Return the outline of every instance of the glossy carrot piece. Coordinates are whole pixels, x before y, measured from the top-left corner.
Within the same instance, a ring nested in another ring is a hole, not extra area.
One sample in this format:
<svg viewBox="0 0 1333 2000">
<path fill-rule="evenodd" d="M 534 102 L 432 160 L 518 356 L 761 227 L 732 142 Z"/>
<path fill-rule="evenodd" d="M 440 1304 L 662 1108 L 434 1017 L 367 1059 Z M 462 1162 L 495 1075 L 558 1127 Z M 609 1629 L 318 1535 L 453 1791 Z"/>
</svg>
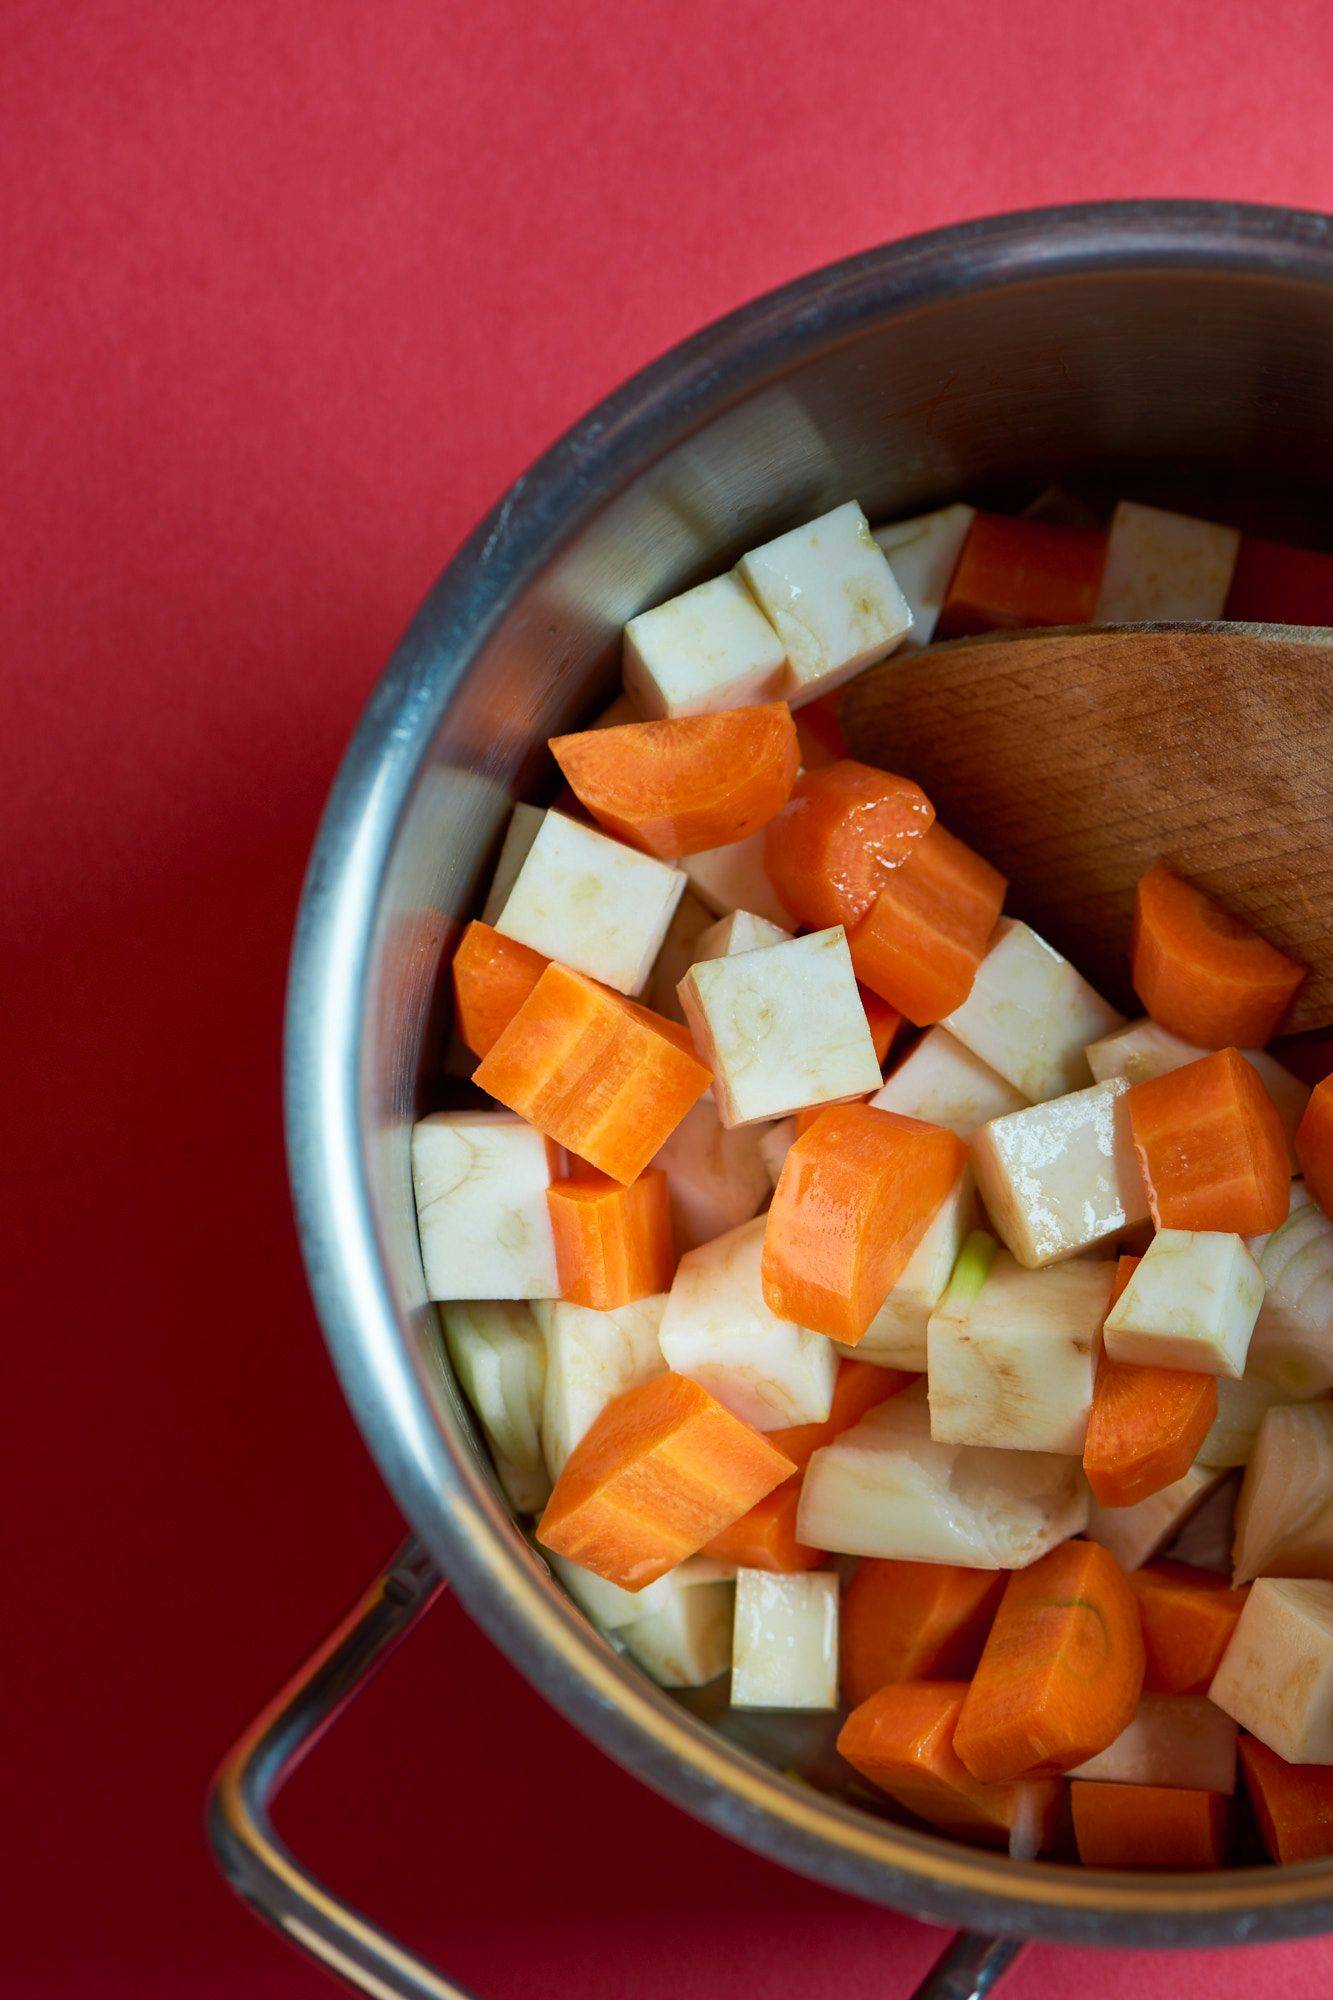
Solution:
<svg viewBox="0 0 1333 2000">
<path fill-rule="evenodd" d="M 631 1592 L 640 1590 L 692 1554 L 791 1475 L 791 1461 L 766 1438 L 743 1423 L 691 1379 L 670 1372 L 622 1393 L 602 1411 L 566 1462 L 539 1523 L 536 1536 L 543 1545 Z"/>
<path fill-rule="evenodd" d="M 1024 518 L 978 513 L 965 541 L 936 625 L 936 641 L 1001 629 L 1088 623 L 1094 618 L 1106 553 L 1105 532 Z"/>
<path fill-rule="evenodd" d="M 1175 1788 L 1075 1780 L 1069 1789 L 1079 1859 L 1087 1866 L 1117 1869 L 1207 1869 L 1224 1866 L 1230 1841 L 1231 1799 L 1221 1794 Z"/>
<path fill-rule="evenodd" d="M 1130 1506 L 1182 1478 L 1192 1465 L 1218 1410 L 1216 1379 L 1194 1372 L 1115 1361 L 1104 1353 L 1100 1356 L 1084 1449 L 1084 1470 L 1097 1502 L 1106 1507 Z M 1116 1303 L 1140 1258 L 1121 1256 L 1107 1310 Z"/>
<path fill-rule="evenodd" d="M 1168 1559 L 1159 1559 L 1129 1574 L 1128 1580 L 1139 1605 L 1145 1648 L 1145 1692 L 1190 1695 L 1206 1693 L 1246 1601 L 1248 1588 L 1232 1589 L 1227 1578 Z"/>
<path fill-rule="evenodd" d="M 848 942 L 858 979 L 917 1026 L 925 1026 L 944 1018 L 965 1000 L 1002 908 L 1007 885 L 1004 877 L 936 821 L 901 868 L 895 870 L 862 920 L 849 933 Z"/>
<path fill-rule="evenodd" d="M 765 1302 L 778 1316 L 852 1345 L 860 1340 L 942 1204 L 961 1176 L 968 1155 L 965 1145 L 952 1131 L 856 1102 L 825 1109 L 789 1149 L 768 1214 L 761 1270 Z"/>
<path fill-rule="evenodd" d="M 1273 1861 L 1283 1865 L 1333 1856 L 1333 1766 L 1291 1764 L 1256 1739 L 1242 1733 L 1238 1743 L 1241 1766 L 1253 1810 L 1266 1851 Z"/>
<path fill-rule="evenodd" d="M 592 1168 L 582 1167 L 554 1183 L 547 1192 L 561 1298 L 602 1312 L 669 1289 L 676 1261 L 667 1177 L 660 1169 L 649 1169 L 627 1187 Z"/>
<path fill-rule="evenodd" d="M 1024 1570 L 1011 1573 L 966 1698 L 955 1739 L 958 1755 L 977 1779 L 998 1784 L 1023 1775 L 1041 1776 L 1069 1769 L 1107 1747 L 1133 1719 L 1143 1686 L 1144 1650 L 1137 1601 L 1114 1557 L 1096 1543 L 1070 1540 Z"/>
<path fill-rule="evenodd" d="M 1002 1573 L 906 1560 L 863 1559 L 843 1592 L 840 1615 L 841 1693 L 848 1703 L 856 1706 L 890 1683 L 960 1679 L 973 1673 L 1006 1581 Z"/>
<path fill-rule="evenodd" d="M 1272 1036 L 1306 976 L 1307 968 L 1282 952 L 1222 906 L 1159 862 L 1138 882 L 1131 940 L 1131 974 L 1133 986 L 1151 1017 L 1163 1027 L 1202 1048 L 1260 1047 Z"/>
<path fill-rule="evenodd" d="M 934 808 L 920 787 L 910 780 L 846 758 L 799 777 L 784 808 L 769 824 L 764 839 L 764 871 L 795 920 L 814 929 L 854 924 L 864 915 L 890 874 L 906 860 L 934 820 Z"/>
<path fill-rule="evenodd" d="M 452 961 L 456 1029 L 464 1045 L 480 1057 L 485 1056 L 533 989 L 550 960 L 478 919 L 468 924 Z"/>
<path fill-rule="evenodd" d="M 1225 619 L 1298 625 L 1333 626 L 1333 554 L 1306 550 L 1246 535 L 1241 540 L 1224 612 Z"/>
<path fill-rule="evenodd" d="M 1056 1777 L 1042 1781 L 1035 1787 L 1027 1783 L 980 1784 L 959 1759 L 952 1744 L 967 1689 L 963 1682 L 927 1681 L 883 1686 L 858 1705 L 844 1724 L 836 1741 L 840 1755 L 867 1780 L 926 1823 L 957 1838 L 1005 1848 L 1019 1815 L 1035 1812 L 1043 1823 L 1041 1845 L 1047 1844 L 1058 1808 L 1062 1786 Z"/>
<path fill-rule="evenodd" d="M 1325 1213 L 1333 1217 L 1333 1075 L 1326 1076 L 1313 1090 L 1295 1136 L 1295 1151 L 1308 1188 Z"/>
<path fill-rule="evenodd" d="M 788 705 L 777 703 L 595 729 L 549 739 L 551 751 L 578 799 L 604 829 L 636 848 L 661 858 L 674 858 L 738 842 L 764 827 L 787 802 L 800 765 L 797 737 Z"/>
<path fill-rule="evenodd" d="M 475 1072 L 473 1082 L 545 1135 L 617 1181 L 635 1180 L 711 1082 L 711 1073 L 693 1054 L 687 1031 L 562 966 L 552 962 Z"/>
<path fill-rule="evenodd" d="M 866 1015 L 877 1060 L 883 1068 L 902 1021 L 900 1012 L 866 987 L 860 987 L 859 992 Z"/>
<path fill-rule="evenodd" d="M 1236 1049 L 1228 1047 L 1130 1088 L 1125 1097 L 1135 1148 L 1147 1190 L 1152 1217 L 1158 1228 L 1232 1232 L 1246 1237 L 1274 1230 L 1288 1215 L 1290 1200 L 1290 1160 L 1282 1120 L 1252 1065 Z"/>
</svg>

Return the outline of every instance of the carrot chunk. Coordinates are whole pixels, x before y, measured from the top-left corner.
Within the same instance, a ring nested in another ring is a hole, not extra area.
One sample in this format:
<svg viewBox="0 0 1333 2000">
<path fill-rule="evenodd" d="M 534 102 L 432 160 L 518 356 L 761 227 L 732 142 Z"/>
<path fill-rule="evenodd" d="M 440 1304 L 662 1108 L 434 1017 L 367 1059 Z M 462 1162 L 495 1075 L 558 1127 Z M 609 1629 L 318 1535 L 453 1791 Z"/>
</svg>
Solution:
<svg viewBox="0 0 1333 2000">
<path fill-rule="evenodd" d="M 861 1339 L 963 1170 L 968 1155 L 964 1143 L 950 1130 L 855 1102 L 825 1109 L 789 1149 L 771 1204 L 764 1235 L 762 1282 L 766 1305 L 780 1317 L 853 1345 Z"/>
<path fill-rule="evenodd" d="M 1107 547 L 1103 531 L 978 512 L 969 531 L 944 600 L 935 633 L 936 641 L 1005 628 L 1089 623 L 1094 618 Z"/>
<path fill-rule="evenodd" d="M 1125 1098 L 1135 1146 L 1156 1227 L 1255 1235 L 1274 1230 L 1287 1217 L 1290 1201 L 1290 1162 L 1282 1119 L 1251 1064 L 1234 1048 L 1226 1048 L 1130 1088 Z"/>
<path fill-rule="evenodd" d="M 478 919 L 469 923 L 455 953 L 452 966 L 456 1029 L 464 1045 L 480 1057 L 485 1056 L 533 989 L 550 960 Z"/>
<path fill-rule="evenodd" d="M 1333 1856 L 1333 1765 L 1293 1765 L 1253 1737 L 1241 1734 L 1238 1747 L 1245 1782 L 1264 1846 L 1273 1861 L 1283 1865 Z"/>
<path fill-rule="evenodd" d="M 928 1025 L 944 1018 L 966 999 L 1001 910 L 1007 885 L 1003 876 L 937 822 L 916 845 L 909 859 L 893 872 L 864 917 L 849 933 L 848 942 L 858 979 L 916 1025 Z"/>
<path fill-rule="evenodd" d="M 877 1061 L 883 1068 L 903 1018 L 900 1012 L 867 988 L 859 987 L 859 993 L 865 1010 Z"/>
<path fill-rule="evenodd" d="M 617 1181 L 635 1180 L 711 1082 L 710 1073 L 692 1052 L 687 1031 L 562 966 L 552 962 L 473 1075 L 478 1086 L 544 1134 Z"/>
<path fill-rule="evenodd" d="M 1080 1861 L 1092 1867 L 1139 1869 L 1204 1869 L 1223 1866 L 1228 1852 L 1232 1801 L 1222 1794 L 1176 1788 L 1076 1780 L 1069 1787 L 1074 1826 Z"/>
<path fill-rule="evenodd" d="M 1005 1582 L 1003 1573 L 908 1560 L 864 1559 L 844 1590 L 840 1615 L 841 1689 L 845 1701 L 855 1706 L 889 1683 L 958 1678 L 970 1674 L 977 1664 Z"/>
<path fill-rule="evenodd" d="M 979 1783 L 958 1758 L 952 1743 L 967 1690 L 962 1682 L 937 1681 L 884 1685 L 852 1711 L 836 1740 L 839 1753 L 868 1781 L 925 1822 L 958 1838 L 1005 1847 L 1019 1817 L 1036 1811 L 1047 1839 L 1059 1804 L 1061 1783 L 1053 1778 L 1038 1783 Z"/>
<path fill-rule="evenodd" d="M 734 1416 L 691 1379 L 668 1372 L 619 1395 L 600 1414 L 567 1460 L 536 1529 L 543 1545 L 627 1590 L 638 1591 L 692 1554 L 791 1475 L 791 1461 L 767 1439 Z"/>
<path fill-rule="evenodd" d="M 561 1298 L 602 1312 L 668 1290 L 676 1262 L 667 1177 L 660 1169 L 649 1169 L 626 1187 L 593 1168 L 583 1168 L 555 1182 L 547 1192 Z"/>
<path fill-rule="evenodd" d="M 1145 1692 L 1190 1695 L 1206 1693 L 1246 1601 L 1247 1589 L 1232 1589 L 1226 1577 L 1163 1558 L 1129 1574 L 1128 1579 L 1139 1605 L 1145 1646 Z"/>
<path fill-rule="evenodd" d="M 1215 901 L 1159 862 L 1138 882 L 1131 940 L 1131 977 L 1135 989 L 1151 1017 L 1169 1031 L 1202 1048 L 1260 1047 L 1271 1037 L 1306 976 L 1307 968 L 1290 958 Z"/>
<path fill-rule="evenodd" d="M 1182 1478 L 1192 1464 L 1217 1413 L 1218 1395 L 1215 1378 L 1194 1372 L 1116 1361 L 1104 1353 L 1100 1357 L 1084 1448 L 1083 1467 L 1097 1502 L 1106 1507 L 1130 1506 Z M 1121 1256 L 1107 1310 L 1116 1303 L 1140 1258 Z"/>
<path fill-rule="evenodd" d="M 854 924 L 863 916 L 888 877 L 907 858 L 934 821 L 934 807 L 914 782 L 846 758 L 799 777 L 783 810 L 769 823 L 764 842 L 764 869 L 785 906 L 799 922 L 815 929 Z"/>
<path fill-rule="evenodd" d="M 1295 1151 L 1309 1190 L 1326 1214 L 1333 1216 L 1333 1075 L 1328 1075 L 1317 1084 L 1311 1095 L 1295 1135 Z"/>
<path fill-rule="evenodd" d="M 550 739 L 551 751 L 578 799 L 606 831 L 658 858 L 674 858 L 738 842 L 764 827 L 787 802 L 799 764 L 797 737 L 789 707 L 776 703 L 595 729 Z"/>
<path fill-rule="evenodd" d="M 1223 616 L 1228 620 L 1322 626 L 1333 625 L 1333 554 L 1306 550 L 1246 535 L 1241 540 Z"/>
<path fill-rule="evenodd" d="M 1144 1673 L 1144 1649 L 1137 1602 L 1127 1580 L 1109 1551 L 1092 1542 L 1072 1541 L 1059 1546 L 1031 1566 L 1011 1574 L 963 1707 L 955 1742 L 958 1755 L 977 1779 L 996 1784 L 1024 1775 L 1040 1776 L 1068 1769 L 1107 1747 L 1129 1723 L 1137 1709 Z"/>
</svg>

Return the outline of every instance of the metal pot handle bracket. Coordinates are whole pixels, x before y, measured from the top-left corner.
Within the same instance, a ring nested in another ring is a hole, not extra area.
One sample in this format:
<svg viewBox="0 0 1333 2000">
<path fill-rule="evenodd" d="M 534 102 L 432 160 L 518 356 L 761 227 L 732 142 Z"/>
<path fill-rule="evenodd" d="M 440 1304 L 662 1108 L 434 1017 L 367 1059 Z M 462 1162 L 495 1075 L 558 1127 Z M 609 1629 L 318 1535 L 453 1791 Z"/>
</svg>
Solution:
<svg viewBox="0 0 1333 2000">
<path fill-rule="evenodd" d="M 471 1995 L 346 1904 L 302 1866 L 273 1830 L 271 1808 L 288 1777 L 343 1710 L 403 1641 L 444 1589 L 444 1580 L 419 1542 L 410 1537 L 340 1623 L 241 1736 L 220 1767 L 208 1797 L 207 1829 L 216 1860 L 233 1890 L 286 1939 L 349 1986 L 378 2000 L 476 2000 Z M 982 2000 L 1021 1948 L 1018 1940 L 959 1932 L 916 1990 L 911 2000 Z"/>
</svg>

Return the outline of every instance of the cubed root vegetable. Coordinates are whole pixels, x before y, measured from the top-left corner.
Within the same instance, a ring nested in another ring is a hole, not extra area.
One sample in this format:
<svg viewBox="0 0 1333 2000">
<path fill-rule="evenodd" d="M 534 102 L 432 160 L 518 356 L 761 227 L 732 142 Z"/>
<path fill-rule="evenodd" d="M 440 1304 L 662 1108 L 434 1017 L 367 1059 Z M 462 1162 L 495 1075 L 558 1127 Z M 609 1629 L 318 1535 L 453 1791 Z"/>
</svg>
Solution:
<svg viewBox="0 0 1333 2000">
<path fill-rule="evenodd" d="M 1088 623 L 1093 617 L 1105 560 L 1106 538 L 1101 531 L 979 512 L 973 521 L 947 591 L 936 629 L 937 640 L 951 639 L 993 630 Z"/>
<path fill-rule="evenodd" d="M 1333 1581 L 1263 1577 L 1255 1582 L 1209 1689 L 1209 1698 L 1272 1751 L 1291 1762 L 1333 1765 Z"/>
<path fill-rule="evenodd" d="M 713 579 L 632 618 L 624 630 L 624 682 L 639 712 L 652 718 L 697 714 L 771 699 L 781 693 L 788 674 L 784 646 L 743 583 L 733 572 Z"/>
<path fill-rule="evenodd" d="M 882 1069 L 902 1022 L 902 1016 L 897 1010 L 867 988 L 858 987 L 867 1020 L 876 1057 Z"/>
<path fill-rule="evenodd" d="M 1250 1373 L 1300 1399 L 1333 1389 L 1333 1222 L 1309 1196 L 1303 1180 L 1292 1184 L 1290 1213 L 1286 1221 L 1268 1236 L 1252 1239 L 1249 1246 L 1265 1279 L 1265 1298 L 1253 1334 L 1247 1363 Z"/>
<path fill-rule="evenodd" d="M 1084 1469 L 1097 1502 L 1107 1508 L 1134 1504 L 1182 1477 L 1193 1462 L 1217 1412 L 1216 1378 L 1194 1372 L 1113 1361 L 1104 1354 L 1098 1371 L 1083 1456 Z M 1120 1257 L 1110 1301 L 1115 1305 L 1139 1260 Z"/>
<path fill-rule="evenodd" d="M 1131 943 L 1131 975 L 1135 989 L 1152 1019 L 1186 1040 L 1205 1048 L 1260 1047 L 1272 1036 L 1306 976 L 1306 967 L 1288 957 L 1202 892 L 1159 862 L 1139 881 Z"/>
<path fill-rule="evenodd" d="M 1326 1215 L 1333 1216 L 1333 1074 L 1329 1074 L 1315 1087 L 1296 1132 L 1295 1151 L 1308 1188 Z"/>
<path fill-rule="evenodd" d="M 629 996 L 642 992 L 687 883 L 684 873 L 554 809 L 546 814 L 494 926 L 504 934 Z"/>
<path fill-rule="evenodd" d="M 546 1366 L 540 1439 L 550 1477 L 557 1478 L 574 1448 L 604 1408 L 619 1394 L 666 1371 L 658 1337 L 666 1296 L 659 1294 L 604 1311 L 564 1301 L 554 1303 L 545 1326 Z"/>
<path fill-rule="evenodd" d="M 790 710 L 781 701 L 752 707 L 638 723 L 551 738 L 550 750 L 579 800 L 606 831 L 650 854 L 666 859 L 734 843 L 763 828 L 786 803 L 798 769 L 798 747 Z"/>
<path fill-rule="evenodd" d="M 1130 1573 L 1128 1579 L 1139 1605 L 1145 1645 L 1145 1691 L 1170 1695 L 1195 1695 L 1205 1693 L 1225 1651 L 1245 1603 L 1246 1592 L 1231 1588 L 1224 1577 L 1174 1561 L 1162 1560 Z"/>
<path fill-rule="evenodd" d="M 622 1588 L 636 1592 L 697 1551 L 791 1474 L 791 1460 L 687 1378 L 668 1373 L 623 1393 L 601 1413 L 566 1462 L 536 1531 L 540 1542 Z"/>
<path fill-rule="evenodd" d="M 475 920 L 468 925 L 453 958 L 452 974 L 457 1032 L 468 1049 L 481 1058 L 488 1052 L 535 986 L 550 960 L 541 954 L 493 929 L 489 924 Z"/>
<path fill-rule="evenodd" d="M 1228 1795 L 1234 1793 L 1236 1780 L 1236 1724 L 1203 1695 L 1186 1696 L 1145 1693 L 1130 1724 L 1110 1746 L 1070 1772 L 1072 1778 L 1111 1783 L 1176 1787 Z"/>
<path fill-rule="evenodd" d="M 1131 501 L 1122 501 L 1116 506 L 1107 540 L 1106 561 L 1095 616 L 1098 623 L 1119 624 L 1150 620 L 1214 621 L 1221 618 L 1241 537 L 1236 529 Z"/>
<path fill-rule="evenodd" d="M 1087 1044 L 1124 1025 L 1122 1016 L 1042 937 L 1021 921 L 1002 917 L 996 925 L 971 990 L 944 1022 L 950 1033 L 1034 1105 L 1085 1088 L 1090 1074 L 1085 1051 Z"/>
<path fill-rule="evenodd" d="M 955 1739 L 956 1752 L 975 1777 L 989 1784 L 1065 1771 L 1108 1746 L 1127 1727 L 1139 1704 L 1144 1672 L 1144 1649 L 1136 1598 L 1113 1556 L 1093 1542 L 1069 1542 L 1009 1579 L 961 1713 Z"/>
<path fill-rule="evenodd" d="M 1323 1401 L 1273 1407 L 1263 1417 L 1245 1474 L 1236 1511 L 1234 1560 L 1237 1585 L 1259 1576 L 1333 1578 L 1333 1404 Z"/>
<path fill-rule="evenodd" d="M 737 568 L 786 649 L 789 676 L 783 690 L 795 705 L 831 691 L 856 673 L 886 656 L 911 626 L 911 613 L 857 503 L 851 500 L 747 553 Z"/>
<path fill-rule="evenodd" d="M 967 1687 L 955 1681 L 933 1681 L 884 1686 L 859 1704 L 849 1716 L 838 1737 L 838 1752 L 869 1782 L 926 1823 L 957 1838 L 1005 1848 L 1020 1818 L 1038 1820 L 1038 1830 L 1028 1849 L 1037 1853 L 1050 1837 L 1062 1792 L 1061 1780 L 991 1784 L 978 1782 L 956 1755 L 953 1742 Z"/>
<path fill-rule="evenodd" d="M 734 1589 L 729 1581 L 716 1581 L 674 1589 L 660 1607 L 621 1627 L 619 1637 L 632 1657 L 660 1685 L 668 1687 L 705 1686 L 729 1668 L 731 1652 Z"/>
<path fill-rule="evenodd" d="M 859 1343 L 852 1349 L 841 1349 L 875 1365 L 920 1373 L 928 1366 L 928 1330 L 931 1318 L 943 1300 L 977 1215 L 972 1173 L 967 1168 L 939 1210 Z"/>
<path fill-rule="evenodd" d="M 1240 1379 L 1263 1295 L 1263 1277 L 1241 1238 L 1233 1232 L 1160 1228 L 1130 1274 L 1122 1294 L 1107 1316 L 1104 1332 L 1106 1353 L 1115 1361 Z M 1209 1424 L 1216 1412 L 1215 1396 L 1208 1409 Z"/>
<path fill-rule="evenodd" d="M 553 1183 L 548 1195 L 562 1299 L 599 1310 L 609 1310 L 669 1288 L 676 1263 L 666 1175 L 651 1168 L 626 1187 L 593 1169 L 583 1169 Z"/>
<path fill-rule="evenodd" d="M 1222 1470 L 1195 1464 L 1176 1482 L 1127 1507 L 1104 1508 L 1094 1501 L 1087 1521 L 1087 1535 L 1110 1551 L 1125 1572 L 1132 1571 L 1152 1557 L 1178 1533 L 1227 1477 Z"/>
<path fill-rule="evenodd" d="M 975 1668 L 1005 1583 L 1002 1575 L 948 1564 L 863 1559 L 844 1591 L 841 1616 L 842 1694 L 853 1707 L 865 1701 L 880 1688 L 893 1683 L 964 1678 Z"/>
<path fill-rule="evenodd" d="M 784 808 L 768 824 L 764 844 L 764 869 L 785 906 L 800 923 L 815 930 L 841 924 L 850 928 L 864 915 L 893 870 L 908 858 L 934 821 L 934 808 L 920 787 L 910 780 L 848 759 L 798 777 Z"/>
<path fill-rule="evenodd" d="M 765 1300 L 774 1313 L 850 1345 L 861 1339 L 940 1208 L 961 1177 L 967 1159 L 963 1143 L 951 1132 L 858 1103 L 824 1109 L 788 1152 L 766 1221 L 762 1273 Z"/>
<path fill-rule="evenodd" d="M 1077 1780 L 1069 1788 L 1079 1858 L 1086 1866 L 1116 1869 L 1206 1869 L 1224 1866 L 1230 1844 L 1231 1800 L 1226 1796 L 1195 1790 L 1159 1786 L 1110 1784 Z"/>
<path fill-rule="evenodd" d="M 1333 1766 L 1290 1764 L 1254 1737 L 1242 1735 L 1239 1744 L 1240 1760 L 1249 1797 L 1266 1851 L 1274 1862 L 1285 1865 L 1333 1856 Z"/>
<path fill-rule="evenodd" d="M 1007 885 L 1003 876 L 936 821 L 882 885 L 875 899 L 848 937 L 858 979 L 916 1025 L 929 1025 L 952 1013 L 966 999 L 1000 913 Z"/>
<path fill-rule="evenodd" d="M 1069 1258 L 1146 1220 L 1147 1202 L 1135 1156 L 1127 1109 L 1128 1090 L 1122 1079 L 1114 1079 L 995 1118 L 973 1135 L 971 1147 L 979 1190 L 991 1221 L 1020 1265 L 1037 1268 Z"/>
<path fill-rule="evenodd" d="M 553 1147 L 528 1122 L 499 1111 L 436 1112 L 418 1121 L 412 1133 L 411 1164 L 427 1297 L 435 1301 L 555 1298 L 559 1291 L 553 1239 L 546 1196 L 558 1163 Z"/>
<path fill-rule="evenodd" d="M 1161 1228 L 1255 1235 L 1275 1230 L 1287 1216 L 1290 1202 L 1290 1176 L 1286 1137 L 1277 1111 L 1252 1067 L 1236 1048 L 1226 1048 L 1167 1074 L 1131 1087 L 1127 1102 L 1132 1133 L 1155 1223 Z"/>
<path fill-rule="evenodd" d="M 737 1573 L 731 1692 L 733 1707 L 799 1710 L 834 1709 L 838 1704 L 839 1579 L 835 1573 L 776 1575 L 764 1570 L 742 1568 Z"/>
<path fill-rule="evenodd" d="M 724 1128 L 710 1096 L 694 1105 L 654 1158 L 654 1165 L 667 1175 L 676 1248 L 684 1253 L 751 1220 L 771 1194 L 772 1182 L 760 1147 L 765 1127 Z"/>
<path fill-rule="evenodd" d="M 947 1127 L 966 1140 L 982 1126 L 997 1117 L 1025 1108 L 1028 1099 L 940 1025 L 927 1030 L 894 1069 L 872 1101 L 876 1108 L 890 1110 Z"/>
</svg>

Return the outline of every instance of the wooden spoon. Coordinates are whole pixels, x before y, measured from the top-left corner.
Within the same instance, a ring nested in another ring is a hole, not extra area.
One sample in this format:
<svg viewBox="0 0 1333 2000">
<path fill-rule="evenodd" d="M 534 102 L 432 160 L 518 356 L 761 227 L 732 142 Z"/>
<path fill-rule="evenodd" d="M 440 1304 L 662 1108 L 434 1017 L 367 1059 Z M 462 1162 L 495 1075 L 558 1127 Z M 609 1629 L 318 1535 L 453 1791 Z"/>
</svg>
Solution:
<svg viewBox="0 0 1333 2000">
<path fill-rule="evenodd" d="M 1127 955 L 1136 880 L 1161 857 L 1312 970 L 1283 1027 L 1289 1033 L 1333 1023 L 1333 629 L 1234 624 L 1054 628 L 957 641 L 883 663 L 847 688 L 840 710 L 850 756 L 913 776 L 932 797 L 942 821 L 1006 872 L 1012 885 L 1007 908 L 1029 919 L 1109 997 L 1138 1013 L 1128 982 Z"/>
</svg>

